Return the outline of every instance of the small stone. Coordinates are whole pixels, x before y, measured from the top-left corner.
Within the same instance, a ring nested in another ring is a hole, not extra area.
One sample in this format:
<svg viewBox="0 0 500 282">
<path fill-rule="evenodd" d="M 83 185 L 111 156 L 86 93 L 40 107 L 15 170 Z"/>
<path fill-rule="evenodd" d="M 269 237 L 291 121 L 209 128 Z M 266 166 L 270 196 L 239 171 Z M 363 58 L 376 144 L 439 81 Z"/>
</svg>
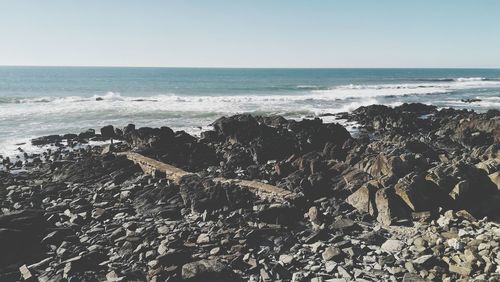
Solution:
<svg viewBox="0 0 500 282">
<path fill-rule="evenodd" d="M 280 255 L 279 260 L 281 262 L 286 265 L 292 263 L 294 259 L 295 258 L 291 255 L 286 255 L 287 254 L 283 255 Z"/>
<path fill-rule="evenodd" d="M 304 274 L 301 272 L 297 272 L 293 273 L 292 277 L 291 282 L 302 282 L 304 279 Z"/>
<path fill-rule="evenodd" d="M 462 276 L 467 277 L 469 277 L 472 271 L 472 270 L 470 267 L 462 266 L 451 264 L 449 266 L 449 271 L 452 272 L 459 274 Z"/>
<path fill-rule="evenodd" d="M 209 277 L 213 279 L 216 277 L 222 278 L 223 277 L 229 280 L 229 276 L 233 274 L 231 270 L 224 264 L 216 260 L 202 260 L 184 264 L 182 267 L 182 278 L 186 280 L 203 281 Z"/>
<path fill-rule="evenodd" d="M 414 265 L 415 264 L 424 266 L 427 265 L 433 260 L 434 256 L 432 255 L 423 255 L 413 260 Z"/>
<path fill-rule="evenodd" d="M 159 228 L 158 226 L 157 232 L 160 234 L 168 234 L 170 230 L 168 226 L 160 226 Z"/>
<path fill-rule="evenodd" d="M 160 244 L 158 248 L 158 250 L 157 250 L 159 255 L 165 255 L 167 253 L 168 249 L 167 245 L 165 244 Z"/>
<path fill-rule="evenodd" d="M 382 244 L 381 248 L 385 251 L 391 253 L 393 253 L 398 252 L 402 250 L 405 244 L 402 241 L 398 240 L 390 239 L 388 240 Z"/>
<path fill-rule="evenodd" d="M 319 248 L 321 248 L 326 244 L 322 243 L 324 242 L 318 241 L 308 246 L 310 246 L 311 247 L 311 251 L 315 253 L 317 253 Z"/>
<path fill-rule="evenodd" d="M 405 273 L 405 274 L 402 281 L 405 282 L 424 282 L 427 281 L 420 276 L 416 274 L 410 273 Z"/>
<path fill-rule="evenodd" d="M 322 254 L 322 258 L 326 261 L 332 260 L 337 260 L 341 258 L 343 253 L 342 252 L 339 248 L 335 247 L 329 247 L 325 249 L 325 250 Z"/>
<path fill-rule="evenodd" d="M 203 233 L 199 235 L 197 239 L 196 243 L 201 244 L 205 244 L 210 242 L 210 238 L 208 234 L 204 233 Z"/>
<path fill-rule="evenodd" d="M 478 247 L 478 251 L 487 250 L 489 250 L 491 247 L 491 245 L 487 243 L 480 243 Z"/>
<path fill-rule="evenodd" d="M 101 208 L 95 208 L 92 212 L 92 218 L 97 219 L 97 220 L 102 218 L 105 214 L 105 209 Z"/>
<path fill-rule="evenodd" d="M 220 247 L 216 247 L 210 250 L 210 255 L 216 255 L 220 253 Z"/>
<path fill-rule="evenodd" d="M 148 262 L 148 266 L 153 269 L 157 267 L 159 265 L 159 261 L 157 260 L 153 260 Z"/>
<path fill-rule="evenodd" d="M 316 222 L 318 219 L 318 215 L 319 211 L 318 211 L 317 207 L 313 206 L 309 208 L 308 215 L 310 221 L 312 222 Z"/>
<path fill-rule="evenodd" d="M 111 271 L 106 274 L 106 281 L 111 282 L 115 282 L 124 280 L 123 279 L 123 277 L 119 277 L 117 273 L 115 271 Z"/>
<path fill-rule="evenodd" d="M 23 265 L 19 268 L 19 270 L 24 280 L 28 280 L 32 278 L 33 277 L 31 272 L 25 264 Z"/>
<path fill-rule="evenodd" d="M 463 250 L 465 246 L 465 244 L 458 239 L 456 238 L 452 238 L 447 240 L 447 244 L 452 248 L 456 250 Z"/>
<path fill-rule="evenodd" d="M 333 261 L 327 261 L 325 264 L 325 268 L 326 272 L 330 273 L 333 272 L 337 265 L 337 263 Z"/>
<path fill-rule="evenodd" d="M 412 262 L 408 261 L 406 262 L 405 263 L 405 267 L 408 271 L 410 273 L 416 273 L 416 271 L 414 267 Z"/>
<path fill-rule="evenodd" d="M 351 280 L 352 279 L 352 275 L 343 267 L 342 266 L 338 266 L 337 269 L 338 273 L 344 278 L 348 280 Z"/>
</svg>

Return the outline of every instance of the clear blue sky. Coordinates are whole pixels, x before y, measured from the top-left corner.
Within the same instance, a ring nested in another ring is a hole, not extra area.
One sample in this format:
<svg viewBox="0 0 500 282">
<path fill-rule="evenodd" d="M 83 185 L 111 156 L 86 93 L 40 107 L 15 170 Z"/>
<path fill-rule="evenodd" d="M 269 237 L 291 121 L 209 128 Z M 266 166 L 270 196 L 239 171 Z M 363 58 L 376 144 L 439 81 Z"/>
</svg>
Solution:
<svg viewBox="0 0 500 282">
<path fill-rule="evenodd" d="M 500 0 L 347 0 L 343 1 L 327 0 L 198 0 L 0 0 L 0 65 L 93 65 L 116 66 L 151 66 L 264 67 L 500 67 Z"/>
</svg>

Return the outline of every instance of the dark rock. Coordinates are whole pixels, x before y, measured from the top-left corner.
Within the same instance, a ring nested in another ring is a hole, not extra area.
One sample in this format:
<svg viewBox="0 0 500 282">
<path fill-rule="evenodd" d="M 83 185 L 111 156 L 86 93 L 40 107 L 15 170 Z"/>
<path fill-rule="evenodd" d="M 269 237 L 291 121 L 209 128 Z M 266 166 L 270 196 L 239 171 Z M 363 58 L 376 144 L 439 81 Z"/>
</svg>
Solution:
<svg viewBox="0 0 500 282">
<path fill-rule="evenodd" d="M 115 131 L 113 126 L 112 125 L 109 125 L 105 126 L 100 129 L 101 135 L 102 137 L 106 139 L 115 138 Z"/>
<path fill-rule="evenodd" d="M 22 261 L 31 261 L 35 260 L 41 256 L 43 250 L 40 242 L 44 235 L 47 225 L 43 217 L 42 211 L 36 210 L 25 210 L 4 215 L 0 215 L 0 249 L 4 255 L 0 255 L 0 269 L 11 264 L 16 264 Z"/>
<path fill-rule="evenodd" d="M 77 136 L 81 139 L 89 139 L 95 137 L 95 130 L 93 129 L 88 129 L 87 131 L 83 132 L 82 132 Z"/>
<path fill-rule="evenodd" d="M 31 140 L 32 145 L 39 146 L 41 146 L 56 143 L 61 142 L 63 139 L 63 137 L 59 135 L 47 135 L 49 136 L 38 137 L 40 138 L 35 138 Z"/>
</svg>

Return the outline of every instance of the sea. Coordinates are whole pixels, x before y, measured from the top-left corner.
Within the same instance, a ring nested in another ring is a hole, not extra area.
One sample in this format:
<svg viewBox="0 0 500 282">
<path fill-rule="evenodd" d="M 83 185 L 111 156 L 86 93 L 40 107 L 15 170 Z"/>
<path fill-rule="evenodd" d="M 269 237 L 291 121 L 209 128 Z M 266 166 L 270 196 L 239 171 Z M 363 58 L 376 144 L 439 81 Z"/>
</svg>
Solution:
<svg viewBox="0 0 500 282">
<path fill-rule="evenodd" d="M 122 67 L 0 67 L 0 155 L 9 156 L 20 152 L 18 148 L 28 151 L 34 150 L 29 141 L 33 137 L 52 134 L 78 133 L 91 128 L 97 129 L 109 124 L 121 127 L 133 122 L 137 126 L 166 126 L 196 134 L 205 129 L 217 118 L 240 113 L 263 115 L 276 114 L 295 119 L 316 117 L 331 113 L 350 111 L 362 106 L 377 104 L 396 106 L 406 102 L 418 102 L 435 105 L 442 108 L 450 107 L 471 109 L 480 112 L 500 108 L 500 69 L 270 69 L 218 68 L 144 68 Z M 473 98 L 475 102 L 464 102 Z"/>
</svg>

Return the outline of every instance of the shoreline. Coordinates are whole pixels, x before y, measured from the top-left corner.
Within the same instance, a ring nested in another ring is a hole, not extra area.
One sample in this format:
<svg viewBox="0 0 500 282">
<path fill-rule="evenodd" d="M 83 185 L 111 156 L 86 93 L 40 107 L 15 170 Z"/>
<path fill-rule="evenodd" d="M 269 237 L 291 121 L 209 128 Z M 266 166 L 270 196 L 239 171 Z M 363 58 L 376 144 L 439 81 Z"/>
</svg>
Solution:
<svg viewBox="0 0 500 282">
<path fill-rule="evenodd" d="M 2 205 L 0 216 L 0 243 L 10 256 L 0 259 L 0 280 L 32 276 L 44 281 L 59 279 L 135 280 L 168 279 L 234 281 L 254 279 L 278 279 L 298 281 L 302 279 L 363 279 L 367 281 L 413 279 L 439 280 L 465 278 L 498 279 L 500 245 L 494 239 L 500 235 L 500 155 L 500 110 L 478 113 L 465 110 L 443 109 L 418 103 L 404 104 L 392 108 L 375 104 L 332 116 L 358 125 L 357 137 L 340 124 L 326 123 L 319 119 L 288 120 L 280 116 L 253 116 L 244 114 L 219 118 L 212 123 L 213 128 L 196 136 L 167 127 L 155 128 L 128 126 L 121 128 L 106 125 L 97 132 L 90 130 L 76 134 L 45 136 L 31 140 L 34 146 L 51 145 L 51 150 L 14 160 L 0 159 L 0 201 Z M 173 180 L 144 173 L 139 166 L 116 153 L 132 151 L 191 173 L 189 177 Z M 231 182 L 218 183 L 219 178 L 261 182 L 300 195 L 292 200 L 269 199 Z M 89 141 L 101 145 L 86 147 Z M 10 172 L 16 169 L 24 169 L 16 174 Z M 107 144 L 112 137 L 114 146 Z"/>
</svg>

